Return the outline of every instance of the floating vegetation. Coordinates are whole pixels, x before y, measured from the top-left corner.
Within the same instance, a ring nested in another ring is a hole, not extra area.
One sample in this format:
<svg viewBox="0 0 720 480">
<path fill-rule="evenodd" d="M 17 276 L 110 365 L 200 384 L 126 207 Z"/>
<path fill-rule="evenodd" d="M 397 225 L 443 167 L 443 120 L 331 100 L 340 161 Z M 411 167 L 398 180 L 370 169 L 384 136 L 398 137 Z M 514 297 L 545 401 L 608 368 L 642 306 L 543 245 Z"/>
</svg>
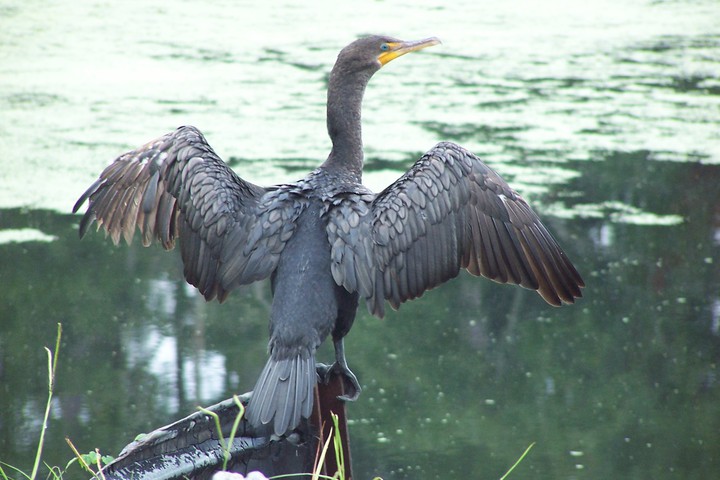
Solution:
<svg viewBox="0 0 720 480">
<path fill-rule="evenodd" d="M 31 242 L 51 242 L 57 240 L 57 237 L 53 235 L 49 235 L 39 230 L 31 228 L 23 228 L 19 229 L 12 229 L 0 230 L 0 244 Z"/>
<path fill-rule="evenodd" d="M 608 201 L 594 204 L 577 204 L 569 207 L 561 203 L 557 203 L 547 206 L 545 213 L 561 218 L 569 219 L 578 218 L 606 218 L 613 222 L 619 223 L 649 226 L 671 226 L 681 224 L 684 220 L 682 216 L 673 214 L 663 215 L 645 211 L 637 207 L 617 201 Z"/>
</svg>

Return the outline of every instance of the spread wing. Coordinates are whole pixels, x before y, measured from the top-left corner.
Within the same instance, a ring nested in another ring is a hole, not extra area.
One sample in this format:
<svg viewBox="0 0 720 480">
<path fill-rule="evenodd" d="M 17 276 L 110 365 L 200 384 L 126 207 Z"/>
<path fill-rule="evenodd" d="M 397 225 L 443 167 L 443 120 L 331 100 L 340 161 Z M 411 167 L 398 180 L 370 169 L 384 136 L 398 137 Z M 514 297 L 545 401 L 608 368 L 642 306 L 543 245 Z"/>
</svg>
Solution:
<svg viewBox="0 0 720 480">
<path fill-rule="evenodd" d="M 370 312 L 382 317 L 386 298 L 394 308 L 457 275 L 461 268 L 501 283 L 509 283 L 535 290 L 550 304 L 572 303 L 582 295 L 583 280 L 573 265 L 527 203 L 496 173 L 470 152 L 452 143 L 440 143 L 421 158 L 408 172 L 378 195 L 357 195 L 343 199 L 328 214 L 328 236 L 332 250 L 332 271 L 335 281 L 350 291 L 357 291 L 366 298 Z"/>
<path fill-rule="evenodd" d="M 80 237 L 84 236 L 93 219 L 117 245 L 122 237 L 130 245 L 137 226 L 145 246 L 156 240 L 168 250 L 173 248 L 176 238 L 180 238 L 185 277 L 209 300 L 216 297 L 222 302 L 231 288 L 270 276 L 286 241 L 292 234 L 300 206 L 277 189 L 268 190 L 245 181 L 237 175 L 216 155 L 203 136 L 196 128 L 187 126 L 180 128 L 119 157 L 104 170 L 97 181 L 82 195 L 73 208 L 74 213 L 89 199 L 89 206 L 80 224 Z"/>
</svg>

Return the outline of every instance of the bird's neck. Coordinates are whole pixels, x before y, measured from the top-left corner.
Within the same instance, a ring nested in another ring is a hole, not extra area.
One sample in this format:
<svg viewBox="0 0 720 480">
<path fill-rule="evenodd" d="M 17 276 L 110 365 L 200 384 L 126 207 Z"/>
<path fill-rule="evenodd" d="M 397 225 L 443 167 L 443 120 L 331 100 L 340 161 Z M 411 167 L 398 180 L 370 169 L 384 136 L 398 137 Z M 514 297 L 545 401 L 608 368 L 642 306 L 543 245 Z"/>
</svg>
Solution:
<svg viewBox="0 0 720 480">
<path fill-rule="evenodd" d="M 369 77 L 358 75 L 348 75 L 333 69 L 330 76 L 328 91 L 327 114 L 327 122 L 328 132 L 333 144 L 330 154 L 323 167 L 335 170 L 356 177 L 358 182 L 361 180 L 363 163 L 363 151 L 361 125 L 361 106 L 364 93 Z"/>
</svg>

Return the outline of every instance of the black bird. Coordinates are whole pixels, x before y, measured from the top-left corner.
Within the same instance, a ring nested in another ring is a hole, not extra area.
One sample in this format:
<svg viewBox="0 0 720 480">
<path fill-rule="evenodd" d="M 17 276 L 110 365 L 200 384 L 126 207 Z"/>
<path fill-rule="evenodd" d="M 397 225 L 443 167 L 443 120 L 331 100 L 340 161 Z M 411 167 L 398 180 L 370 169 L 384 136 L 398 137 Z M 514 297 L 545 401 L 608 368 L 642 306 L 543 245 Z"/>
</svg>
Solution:
<svg viewBox="0 0 720 480">
<path fill-rule="evenodd" d="M 137 225 L 146 246 L 156 239 L 168 250 L 179 237 L 185 278 L 207 298 L 222 301 L 234 287 L 270 277 L 273 295 L 270 323 L 269 358 L 257 382 L 246 415 L 256 427 L 270 426 L 277 435 L 285 434 L 311 413 L 316 375 L 315 351 L 330 333 L 337 353 L 333 368 L 347 384 L 347 401 L 357 399 L 361 388 L 346 363 L 343 340 L 353 324 L 360 296 L 366 300 L 370 312 L 382 318 L 386 299 L 393 308 L 458 275 L 461 268 L 497 281 L 536 290 L 548 304 L 574 303 L 584 285 L 580 275 L 528 204 L 498 175 L 473 154 L 453 143 L 441 142 L 420 158 L 405 174 L 377 195 L 361 184 L 363 157 L 361 130 L 361 103 L 368 80 L 385 64 L 402 55 L 441 43 L 435 37 L 409 43 L 387 36 L 372 36 L 356 40 L 341 51 L 330 75 L 327 102 L 327 126 L 333 147 L 324 163 L 298 182 L 263 188 L 243 180 L 219 158 L 196 127 L 184 126 L 114 160 L 74 205 L 75 213 L 88 198 L 90 204 L 79 226 L 81 238 L 95 219 L 117 245 L 122 237 L 130 244 Z"/>
</svg>

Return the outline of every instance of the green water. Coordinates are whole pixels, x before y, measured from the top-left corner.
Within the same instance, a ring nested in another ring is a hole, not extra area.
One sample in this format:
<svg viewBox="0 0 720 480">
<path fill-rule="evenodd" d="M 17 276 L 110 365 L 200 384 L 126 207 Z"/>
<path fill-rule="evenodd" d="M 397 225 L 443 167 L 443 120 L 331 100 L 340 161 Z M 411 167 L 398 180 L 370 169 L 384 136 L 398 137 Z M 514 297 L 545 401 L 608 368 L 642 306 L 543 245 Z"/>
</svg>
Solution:
<svg viewBox="0 0 720 480">
<path fill-rule="evenodd" d="M 323 161 L 329 149 L 324 123 L 325 79 L 340 48 L 363 32 L 386 33 L 409 39 L 437 35 L 444 44 L 393 62 L 372 78 L 365 102 L 366 183 L 377 191 L 398 177 L 420 154 L 442 139 L 458 142 L 476 152 L 511 182 L 535 207 L 586 279 L 585 297 L 576 305 L 557 309 L 546 306 L 536 294 L 464 275 L 377 321 L 362 309 L 347 342 L 348 358 L 365 391 L 349 409 L 355 479 L 499 478 L 532 441 L 537 444 L 510 478 L 571 479 L 646 478 L 714 478 L 720 470 L 720 80 L 720 7 L 715 1 L 566 3 L 554 2 L 279 2 L 276 6 L 251 2 L 4 2 L 0 12 L 0 460 L 29 470 L 47 396 L 45 346 L 53 345 L 57 321 L 66 329 L 45 455 L 49 463 L 63 466 L 72 457 L 63 437 L 70 437 L 80 450 L 115 454 L 138 434 L 186 415 L 196 408 L 250 389 L 265 360 L 270 296 L 266 283 L 238 289 L 224 305 L 208 304 L 183 282 L 178 254 L 138 246 L 114 248 L 100 233 L 77 240 L 78 217 L 69 213 L 74 201 L 113 157 L 183 124 L 195 124 L 241 176 L 261 185 L 296 179 Z"/>
</svg>

